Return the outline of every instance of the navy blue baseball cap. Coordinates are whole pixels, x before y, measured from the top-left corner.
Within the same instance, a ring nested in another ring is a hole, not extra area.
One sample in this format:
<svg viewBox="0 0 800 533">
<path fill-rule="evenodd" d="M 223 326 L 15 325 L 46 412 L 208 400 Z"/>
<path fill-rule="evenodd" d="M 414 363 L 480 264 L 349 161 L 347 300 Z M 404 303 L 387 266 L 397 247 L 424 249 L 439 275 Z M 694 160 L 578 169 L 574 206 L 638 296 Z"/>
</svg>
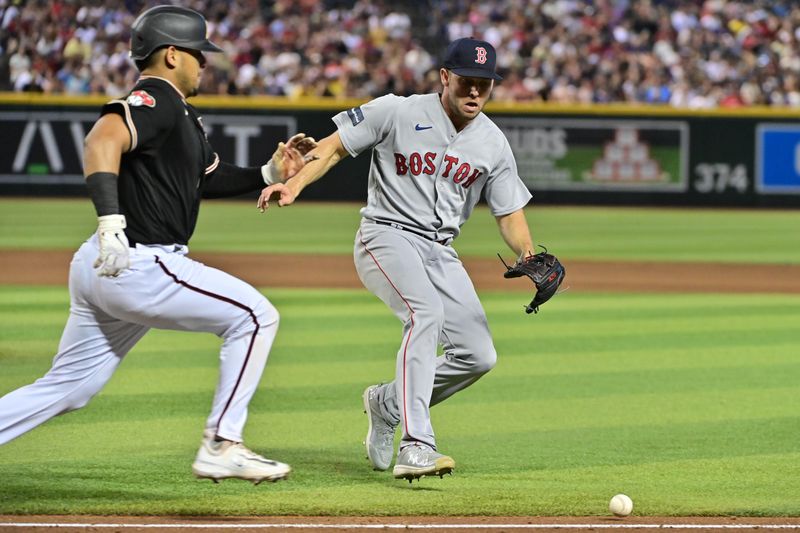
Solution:
<svg viewBox="0 0 800 533">
<path fill-rule="evenodd" d="M 450 43 L 445 54 L 444 67 L 460 76 L 501 80 L 504 79 L 495 72 L 496 62 L 496 52 L 492 45 L 485 41 L 475 39 L 470 37 L 456 40 Z"/>
</svg>

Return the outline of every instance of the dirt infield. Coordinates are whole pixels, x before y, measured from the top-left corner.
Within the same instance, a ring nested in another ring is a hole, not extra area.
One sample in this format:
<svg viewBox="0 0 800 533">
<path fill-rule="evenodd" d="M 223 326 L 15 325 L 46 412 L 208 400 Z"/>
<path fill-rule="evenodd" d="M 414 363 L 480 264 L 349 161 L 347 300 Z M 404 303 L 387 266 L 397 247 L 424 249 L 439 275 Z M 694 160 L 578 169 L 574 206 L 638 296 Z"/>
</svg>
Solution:
<svg viewBox="0 0 800 533">
<path fill-rule="evenodd" d="M 44 532 L 56 529 L 63 531 L 114 531 L 137 532 L 212 531 L 312 531 L 419 530 L 439 532 L 466 531 L 586 531 L 609 530 L 642 532 L 657 529 L 705 531 L 735 530 L 739 531 L 772 530 L 800 530 L 800 518 L 696 517 L 627 517 L 623 519 L 611 517 L 297 517 L 141 517 L 119 516 L 0 516 L 0 532 Z"/>
<path fill-rule="evenodd" d="M 800 293 L 800 265 L 760 265 L 744 264 L 573 261 L 565 257 L 564 261 L 567 271 L 565 285 L 574 291 L 653 292 Z M 219 268 L 258 286 L 325 288 L 361 288 L 350 256 L 320 256 L 273 254 L 240 254 L 198 253 L 191 256 L 208 265 Z M 9 251 L 0 251 L 0 284 L 66 285 L 72 251 Z M 465 258 L 464 263 L 479 291 L 500 289 L 530 291 L 530 283 L 525 279 L 507 280 L 502 278 L 503 266 L 496 260 Z"/>
</svg>

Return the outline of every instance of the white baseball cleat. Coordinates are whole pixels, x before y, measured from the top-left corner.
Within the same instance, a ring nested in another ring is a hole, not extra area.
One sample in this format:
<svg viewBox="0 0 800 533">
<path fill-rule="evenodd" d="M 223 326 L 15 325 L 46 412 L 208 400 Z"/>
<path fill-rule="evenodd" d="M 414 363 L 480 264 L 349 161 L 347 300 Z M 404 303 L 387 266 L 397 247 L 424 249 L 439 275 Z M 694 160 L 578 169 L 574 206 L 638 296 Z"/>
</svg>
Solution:
<svg viewBox="0 0 800 533">
<path fill-rule="evenodd" d="M 407 479 L 410 483 L 414 480 L 424 476 L 437 475 L 441 478 L 445 474 L 451 474 L 455 467 L 455 462 L 451 457 L 438 453 L 430 446 L 420 443 L 414 443 L 403 448 L 399 451 L 396 463 L 393 470 L 393 474 L 396 479 Z"/>
<path fill-rule="evenodd" d="M 379 385 L 367 387 L 362 395 L 364 410 L 368 417 L 368 431 L 364 443 L 366 450 L 367 457 L 375 470 L 385 471 L 390 467 L 394 451 L 394 438 L 396 425 L 389 423 L 382 415 L 378 404 L 377 393 Z"/>
<path fill-rule="evenodd" d="M 289 465 L 265 458 L 249 449 L 242 444 L 229 441 L 216 442 L 211 438 L 204 438 L 192 467 L 193 474 L 199 478 L 212 479 L 215 483 L 222 479 L 236 478 L 250 481 L 257 485 L 263 481 L 276 481 L 287 478 L 291 470 Z"/>
</svg>

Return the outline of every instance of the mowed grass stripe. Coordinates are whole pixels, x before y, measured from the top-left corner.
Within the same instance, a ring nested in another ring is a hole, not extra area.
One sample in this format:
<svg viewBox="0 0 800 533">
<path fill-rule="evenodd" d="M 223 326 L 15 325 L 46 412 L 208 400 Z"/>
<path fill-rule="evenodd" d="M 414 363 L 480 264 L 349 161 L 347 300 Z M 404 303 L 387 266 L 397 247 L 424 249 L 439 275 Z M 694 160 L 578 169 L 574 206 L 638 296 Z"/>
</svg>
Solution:
<svg viewBox="0 0 800 533">
<path fill-rule="evenodd" d="M 459 485 L 450 490 L 441 490 L 438 485 L 416 486 L 416 491 L 429 492 L 433 503 L 457 495 L 481 509 L 488 507 L 475 492 L 502 490 L 506 497 L 516 494 L 517 506 L 484 510 L 488 514 L 504 514 L 501 510 L 517 512 L 521 509 L 546 514 L 597 514 L 601 506 L 588 507 L 589 501 L 602 501 L 598 494 L 621 487 L 634 496 L 644 514 L 660 514 L 664 508 L 679 514 L 718 513 L 719 506 L 732 506 L 720 500 L 733 500 L 741 514 L 768 514 L 770 509 L 792 510 L 790 498 L 776 490 L 785 483 L 773 473 L 799 456 L 795 452 L 776 453 L 757 444 L 728 448 L 750 432 L 772 432 L 786 445 L 786 431 L 792 432 L 790 419 L 779 424 L 745 423 L 722 428 L 686 425 L 673 434 L 666 429 L 641 427 L 603 431 L 544 431 L 518 435 L 500 432 L 494 441 L 515 452 L 475 456 L 476 442 L 481 448 L 484 439 L 473 436 L 445 438 L 449 452 L 461 458 L 457 477 L 447 480 Z M 230 486 L 220 487 L 213 496 L 235 494 L 263 503 L 263 512 L 277 508 L 276 502 L 292 504 L 285 491 L 303 494 L 312 483 L 320 489 L 314 501 L 323 509 L 330 492 L 352 494 L 350 509 L 362 509 L 370 500 L 368 492 L 376 491 L 384 498 L 394 495 L 374 510 L 378 514 L 412 501 L 415 487 L 393 487 L 382 473 L 364 473 L 362 459 L 356 456 L 359 446 L 330 444 L 318 448 L 307 443 L 294 447 L 272 449 L 307 466 L 292 481 L 293 487 L 275 486 L 267 492 L 246 492 Z M 150 430 L 149 441 L 117 445 L 102 437 L 96 445 L 100 459 L 88 465 L 76 481 L 98 480 L 110 477 L 103 469 L 130 476 L 128 485 L 113 477 L 105 485 L 130 488 L 142 484 L 142 471 L 124 465 L 128 452 L 159 467 L 147 482 L 175 485 L 175 476 L 187 482 L 183 454 L 165 455 L 157 451 L 157 445 L 176 446 L 162 440 L 162 435 L 170 431 L 170 425 L 131 424 L 128 430 Z M 69 444 L 63 461 L 19 466 L 54 497 L 70 496 L 70 492 L 57 493 L 41 474 L 45 471 L 54 472 L 50 481 L 66 481 L 82 463 L 72 459 Z M 754 508 L 744 506 L 767 480 L 769 498 Z M 208 494 L 200 484 L 192 490 L 201 499 Z M 720 437 L 704 440 L 699 437 L 722 429 Z M 721 447 L 719 457 L 705 457 L 710 449 Z M 683 494 L 674 501 L 676 483 Z M 142 498 L 130 500 L 141 509 Z M 641 446 L 650 451 L 643 455 L 636 452 Z M 178 500 L 176 492 L 167 501 Z M 565 491 L 564 483 L 571 483 L 570 489 Z M 108 459 L 106 453 L 120 458 Z M 785 472 L 790 476 L 797 468 Z M 695 506 L 682 507 L 693 501 Z M 98 502 L 89 497 L 92 506 Z"/>
<path fill-rule="evenodd" d="M 763 389 L 736 389 L 724 392 L 653 394 L 620 393 L 572 398 L 556 397 L 541 399 L 512 400 L 485 402 L 475 405 L 465 402 L 457 402 L 456 406 L 445 404 L 433 408 L 433 417 L 442 438 L 446 440 L 458 435 L 470 435 L 475 433 L 475 426 L 454 410 L 464 409 L 477 420 L 482 431 L 513 432 L 609 429 L 624 427 L 666 427 L 687 423 L 700 424 L 743 420 L 797 418 L 797 412 L 791 408 L 798 395 L 793 387 L 772 388 L 768 392 L 775 405 L 763 401 L 764 393 Z"/>
<path fill-rule="evenodd" d="M 800 264 L 800 234 L 792 229 L 800 227 L 800 211 L 793 210 L 609 208 L 588 206 L 564 207 L 539 205 L 535 202 L 526 210 L 536 241 L 545 244 L 562 259 L 578 259 L 673 261 L 717 261 L 737 263 Z M 196 233 L 191 242 L 192 251 L 263 253 L 335 254 L 351 255 L 354 238 L 360 219 L 360 204 L 300 202 L 286 209 L 274 209 L 265 214 L 259 214 L 251 201 L 207 201 L 202 204 Z M 90 202 L 86 199 L 35 199 L 9 198 L 0 200 L 0 249 L 76 249 L 96 228 L 96 219 Z M 463 256 L 493 257 L 499 251 L 509 254 L 499 236 L 495 220 L 485 206 L 478 206 L 456 242 L 456 247 Z"/>
<path fill-rule="evenodd" d="M 769 455 L 791 454 L 797 451 L 792 438 L 795 433 L 797 417 L 776 418 L 675 424 L 669 427 L 658 425 L 630 425 L 607 428 L 586 428 L 516 432 L 498 432 L 494 440 L 517 450 L 518 461 L 512 461 L 510 454 L 500 458 L 496 455 L 480 458 L 470 453 L 471 442 L 481 438 L 477 435 L 467 435 L 442 438 L 441 445 L 456 457 L 461 457 L 463 468 L 480 473 L 482 465 L 487 463 L 492 475 L 518 472 L 520 464 L 527 465 L 520 477 L 524 479 L 540 470 L 555 472 L 581 470 L 602 466 L 615 466 L 644 465 L 682 460 L 695 461 Z M 761 438 L 750 437 L 757 434 L 764 434 Z"/>
<path fill-rule="evenodd" d="M 637 381 L 638 374 L 615 376 L 614 380 L 549 380 L 546 386 L 544 381 L 488 377 L 468 393 L 436 407 L 436 413 L 462 409 L 469 414 L 491 417 L 494 410 L 510 414 L 503 419 L 502 426 L 519 415 L 524 428 L 529 420 L 547 423 L 548 427 L 571 426 L 597 427 L 618 422 L 622 418 L 639 423 L 657 420 L 665 424 L 687 420 L 711 420 L 722 417 L 783 416 L 794 414 L 798 393 L 792 379 L 798 370 L 794 367 L 790 376 L 777 383 L 760 384 L 731 380 L 721 385 L 704 386 L 702 381 L 691 386 L 673 383 L 662 387 Z M 77 424 L 119 420 L 122 412 L 125 420 L 144 420 L 155 417 L 193 416 L 203 420 L 207 414 L 216 380 L 204 375 L 205 390 L 171 390 L 167 380 L 159 380 L 159 387 L 143 386 L 140 391 L 125 393 L 118 391 L 121 387 L 114 382 L 89 406 L 76 415 L 60 419 L 58 423 Z M 282 388 L 264 382 L 251 405 L 253 412 L 307 417 L 317 411 L 341 409 L 345 412 L 360 412 L 358 401 L 364 382 Z M 455 417 L 467 424 L 470 418 Z M 747 369 L 735 375 L 739 378 Z"/>
<path fill-rule="evenodd" d="M 539 356 L 578 353 L 616 352 L 626 364 L 638 365 L 642 361 L 659 362 L 659 356 L 643 358 L 625 357 L 629 353 L 639 353 L 643 345 L 655 344 L 689 352 L 708 346 L 712 351 L 726 350 L 728 354 L 750 349 L 764 348 L 763 352 L 773 353 L 772 346 L 789 343 L 794 339 L 796 318 L 792 314 L 779 321 L 768 315 L 760 322 L 744 320 L 727 305 L 717 307 L 719 315 L 712 320 L 693 319 L 691 306 L 684 306 L 683 318 L 666 321 L 660 326 L 648 323 L 644 326 L 635 319 L 626 321 L 626 326 L 635 329 L 635 333 L 603 320 L 593 322 L 594 328 L 575 326 L 567 338 L 559 338 L 560 332 L 549 329 L 540 332 L 536 326 L 550 326 L 551 317 L 541 316 L 516 319 L 511 315 L 498 317 L 492 314 L 492 324 L 501 323 L 501 328 L 494 328 L 498 350 L 505 362 L 517 357 L 526 358 L 526 362 Z M 273 356 L 271 367 L 299 364 L 307 366 L 299 369 L 305 379 L 318 362 L 336 363 L 353 362 L 348 371 L 356 370 L 359 364 L 379 364 L 386 361 L 391 368 L 400 333 L 399 323 L 385 312 L 367 327 L 357 316 L 342 320 L 342 324 L 332 330 L 317 328 L 313 321 L 285 320 L 276 345 L 276 351 L 283 347 L 292 349 L 289 357 Z M 200 366 L 215 365 L 218 340 L 212 336 L 153 331 L 138 347 L 123 367 L 166 368 L 177 365 Z M 48 331 L 44 331 L 45 322 L 37 324 L 33 330 L 50 340 L 31 340 L 28 331 L 19 330 L 5 322 L 2 327 L 10 338 L 4 348 L 4 359 L 29 349 L 43 350 L 48 360 L 64 318 L 59 315 Z M 160 348 L 162 336 L 167 339 L 176 335 L 194 344 L 200 343 L 199 349 L 179 347 L 165 352 Z M 534 350 L 525 342 L 534 335 L 542 347 Z M 314 330 L 316 342 L 304 343 L 308 330 Z M 708 332 L 697 325 L 703 323 L 713 326 Z M 500 295 L 490 295 L 483 299 L 508 298 Z M 629 315 L 636 316 L 635 309 L 627 309 Z M 727 362 L 728 357 L 719 357 L 719 363 Z M 586 301 L 596 300 L 595 296 L 587 296 Z M 151 343 L 147 340 L 154 336 L 160 336 Z M 364 342 L 352 342 L 353 337 Z M 504 322 L 509 316 L 512 323 Z M 592 373 L 600 368 L 592 367 Z M 502 372 L 502 367 L 494 372 Z"/>
<path fill-rule="evenodd" d="M 211 335 L 152 331 L 131 353 L 107 387 L 85 409 L 60 417 L 0 449 L 0 513 L 284 514 L 434 514 L 605 515 L 609 496 L 621 491 L 631 495 L 640 514 L 800 514 L 797 446 L 800 365 L 791 325 L 797 321 L 798 297 L 777 295 L 615 295 L 566 293 L 532 317 L 522 313 L 519 293 L 483 293 L 500 357 L 498 367 L 466 392 L 431 410 L 441 449 L 457 458 L 457 475 L 444 480 L 426 479 L 411 486 L 369 469 L 361 443 L 366 428 L 359 395 L 367 384 L 392 377 L 401 324 L 367 291 L 298 291 L 265 289 L 282 314 L 282 327 L 260 388 L 253 401 L 245 438 L 253 448 L 292 464 L 296 472 L 288 483 L 258 487 L 232 482 L 215 485 L 193 481 L 189 470 L 216 384 L 219 340 Z M 15 305 L 0 308 L 0 390 L 5 391 L 38 378 L 49 366 L 65 317 L 66 289 L 0 288 L 0 301 L 39 302 L 25 307 L 30 320 L 20 322 Z M 349 312 L 325 314 L 341 302 Z"/>
<path fill-rule="evenodd" d="M 41 512 L 41 501 L 83 501 L 88 513 L 118 513 L 121 507 L 131 514 L 152 514 L 154 510 L 169 507 L 176 514 L 193 514 L 199 506 L 210 513 L 240 515 L 327 514 L 332 493 L 339 497 L 341 515 L 403 515 L 413 506 L 417 513 L 447 515 L 456 507 L 469 509 L 469 515 L 606 515 L 607 495 L 622 491 L 632 495 L 636 503 L 636 515 L 734 515 L 741 516 L 796 515 L 798 508 L 795 497 L 776 489 L 773 472 L 800 459 L 799 453 L 767 454 L 719 459 L 681 460 L 556 470 L 531 468 L 523 463 L 525 457 L 514 458 L 523 467 L 515 471 L 492 471 L 491 464 L 481 463 L 463 467 L 453 478 L 438 482 L 448 486 L 434 485 L 400 486 L 386 480 L 387 474 L 374 473 L 351 475 L 364 467 L 355 459 L 332 462 L 330 450 L 309 449 L 302 450 L 309 463 L 315 466 L 313 479 L 299 471 L 289 483 L 271 486 L 266 490 L 228 483 L 218 486 L 193 482 L 181 470 L 181 456 L 154 456 L 149 458 L 154 467 L 145 480 L 135 463 L 101 462 L 83 466 L 82 475 L 76 478 L 73 471 L 81 464 L 69 461 L 43 469 L 33 465 L 23 470 L 25 478 L 13 478 L 4 483 L 12 499 L 6 504 L 24 512 Z M 191 494 L 174 490 L 176 478 L 192 486 Z M 565 491 L 563 485 L 573 479 L 582 480 Z M 676 490 L 676 479 L 690 479 Z M 107 472 L 112 469 L 121 476 L 110 478 Z M 309 498 L 310 481 L 317 487 Z M 786 471 L 787 475 L 797 474 L 797 469 Z"/>
</svg>

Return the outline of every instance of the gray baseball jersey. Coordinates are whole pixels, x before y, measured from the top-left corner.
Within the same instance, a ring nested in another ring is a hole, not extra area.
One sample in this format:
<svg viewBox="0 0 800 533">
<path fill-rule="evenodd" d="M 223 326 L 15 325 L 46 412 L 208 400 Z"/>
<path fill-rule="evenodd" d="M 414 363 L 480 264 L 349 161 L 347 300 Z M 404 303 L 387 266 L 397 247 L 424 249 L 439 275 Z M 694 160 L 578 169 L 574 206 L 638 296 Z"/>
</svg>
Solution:
<svg viewBox="0 0 800 533">
<path fill-rule="evenodd" d="M 518 175 L 514 158 L 504 134 L 482 113 L 457 132 L 437 94 L 402 97 L 387 95 L 333 117 L 344 147 L 353 156 L 372 148 L 367 207 L 362 209 L 363 220 L 353 246 L 356 269 L 363 284 L 387 304 L 404 325 L 403 339 L 397 354 L 394 382 L 377 387 L 376 396 L 383 416 L 388 422 L 401 424 L 403 435 L 401 448 L 418 442 L 436 448 L 429 408 L 475 382 L 495 365 L 496 355 L 485 314 L 470 279 L 454 249 L 450 245 L 483 193 L 495 217 L 512 213 L 525 206 L 532 197 Z M 437 358 L 437 344 L 443 345 L 444 355 Z"/>
<path fill-rule="evenodd" d="M 344 146 L 353 157 L 368 149 L 373 149 L 369 179 L 368 204 L 362 211 L 363 218 L 389 222 L 422 232 L 436 241 L 457 238 L 460 228 L 470 215 L 483 190 L 493 216 L 508 214 L 525 206 L 532 196 L 518 175 L 515 160 L 508 142 L 499 128 L 483 112 L 458 133 L 445 112 L 437 93 L 406 97 L 389 95 L 378 98 L 362 106 L 340 113 L 333 118 Z"/>
</svg>

